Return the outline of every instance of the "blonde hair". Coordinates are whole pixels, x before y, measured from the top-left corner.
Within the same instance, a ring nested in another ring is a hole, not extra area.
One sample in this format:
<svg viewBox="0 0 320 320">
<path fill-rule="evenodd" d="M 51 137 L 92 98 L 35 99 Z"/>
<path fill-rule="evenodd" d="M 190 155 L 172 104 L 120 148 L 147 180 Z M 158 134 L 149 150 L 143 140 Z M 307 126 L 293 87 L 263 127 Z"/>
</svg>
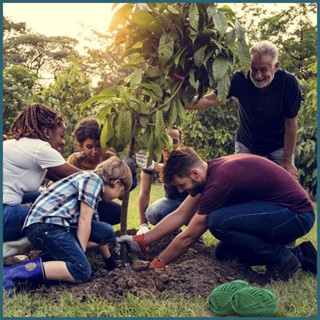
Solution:
<svg viewBox="0 0 320 320">
<path fill-rule="evenodd" d="M 114 180 L 120 180 L 121 184 L 125 187 L 125 190 L 130 190 L 132 183 L 132 174 L 130 169 L 128 165 L 122 160 L 118 156 L 113 156 L 108 159 L 102 162 L 97 165 L 93 172 L 103 179 L 104 183 L 114 187 Z"/>
</svg>

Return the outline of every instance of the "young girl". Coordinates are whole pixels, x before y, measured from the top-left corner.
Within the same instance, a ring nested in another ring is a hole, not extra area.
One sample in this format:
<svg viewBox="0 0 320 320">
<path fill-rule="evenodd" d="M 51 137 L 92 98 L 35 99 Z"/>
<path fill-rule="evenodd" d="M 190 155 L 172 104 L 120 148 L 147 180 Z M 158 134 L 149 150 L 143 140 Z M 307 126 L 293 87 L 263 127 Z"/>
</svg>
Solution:
<svg viewBox="0 0 320 320">
<path fill-rule="evenodd" d="M 76 173 L 53 184 L 49 187 L 37 198 L 30 211 L 24 224 L 23 230 L 34 247 L 48 254 L 51 261 L 44 262 L 39 258 L 10 267 L 4 268 L 3 273 L 3 285 L 4 291 L 10 291 L 19 282 L 28 281 L 38 283 L 44 280 L 58 280 L 76 283 L 82 283 L 88 281 L 91 275 L 91 267 L 85 253 L 88 248 L 99 247 L 106 265 L 106 269 L 111 270 L 116 266 L 110 254 L 108 244 L 115 240 L 115 234 L 111 225 L 98 220 L 97 207 L 100 200 L 108 201 L 122 196 L 125 191 L 130 189 L 132 184 L 132 174 L 126 163 L 117 157 L 112 157 L 99 164 L 94 171 Z"/>
</svg>

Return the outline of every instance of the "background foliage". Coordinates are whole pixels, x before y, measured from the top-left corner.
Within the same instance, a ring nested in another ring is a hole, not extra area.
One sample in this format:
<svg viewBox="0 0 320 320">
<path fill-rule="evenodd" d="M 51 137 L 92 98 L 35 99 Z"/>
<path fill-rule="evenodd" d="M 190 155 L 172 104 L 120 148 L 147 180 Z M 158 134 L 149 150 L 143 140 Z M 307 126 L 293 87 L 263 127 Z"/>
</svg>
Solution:
<svg viewBox="0 0 320 320">
<path fill-rule="evenodd" d="M 24 105 L 33 101 L 45 103 L 63 113 L 68 121 L 67 143 L 64 152 L 66 158 L 74 149 L 72 135 L 76 121 L 89 114 L 97 115 L 103 127 L 102 143 L 124 154 L 139 148 L 149 148 L 150 154 L 159 152 L 164 144 L 170 144 L 165 133 L 166 128 L 175 124 L 184 128 L 185 145 L 194 146 L 204 159 L 234 153 L 234 138 L 237 127 L 237 103 L 231 99 L 216 107 L 205 111 L 186 111 L 182 106 L 196 94 L 200 96 L 218 87 L 219 96 L 226 96 L 231 75 L 235 70 L 248 68 L 248 49 L 255 41 L 267 39 L 273 41 L 280 50 L 280 67 L 292 73 L 298 78 L 303 94 L 303 101 L 299 114 L 299 131 L 295 155 L 299 173 L 299 180 L 312 195 L 316 195 L 317 185 L 316 144 L 317 76 L 316 48 L 317 28 L 313 23 L 310 14 L 316 11 L 316 3 L 298 3 L 278 12 L 267 12 L 262 4 L 243 4 L 237 15 L 232 11 L 232 5 L 202 4 L 160 3 L 116 5 L 109 35 L 104 35 L 94 32 L 91 37 L 103 43 L 106 49 L 89 49 L 82 55 L 73 48 L 77 40 L 66 37 L 49 37 L 35 33 L 23 22 L 14 22 L 7 18 L 3 18 L 3 117 L 4 121 L 3 134 L 7 133 L 13 120 Z"/>
</svg>

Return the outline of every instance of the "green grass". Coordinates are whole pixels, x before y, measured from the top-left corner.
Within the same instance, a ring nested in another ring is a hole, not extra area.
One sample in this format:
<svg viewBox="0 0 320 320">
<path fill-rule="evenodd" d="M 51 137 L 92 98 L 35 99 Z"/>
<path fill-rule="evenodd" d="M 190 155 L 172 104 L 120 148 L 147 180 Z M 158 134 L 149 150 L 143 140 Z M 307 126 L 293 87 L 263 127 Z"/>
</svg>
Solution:
<svg viewBox="0 0 320 320">
<path fill-rule="evenodd" d="M 11 299 L 3 298 L 3 316 L 6 317 L 214 317 L 208 306 L 205 298 L 195 298 L 191 299 L 181 295 L 171 295 L 167 293 L 160 293 L 156 295 L 146 294 L 140 294 L 138 297 L 128 293 L 121 303 L 112 303 L 102 300 L 94 299 L 89 297 L 86 302 L 78 302 L 73 299 L 70 293 L 66 292 L 62 295 L 59 303 L 48 303 L 45 299 L 36 301 L 33 296 L 26 292 L 21 292 Z M 264 288 L 274 291 L 278 298 L 278 306 L 275 317 L 317 317 L 317 279 L 313 275 L 298 271 L 296 275 L 287 283 L 279 282 L 273 282 Z M 128 229 L 138 228 L 139 224 L 138 211 L 137 206 L 139 189 L 138 187 L 130 193 L 128 217 Z M 152 185 L 151 202 L 164 196 L 162 185 Z M 312 231 L 303 238 L 299 239 L 298 243 L 307 240 L 311 240 L 316 246 L 317 242 L 317 222 Z M 207 231 L 204 236 L 204 240 L 207 245 L 216 244 L 217 240 Z M 119 230 L 120 226 L 116 225 L 114 230 Z"/>
</svg>

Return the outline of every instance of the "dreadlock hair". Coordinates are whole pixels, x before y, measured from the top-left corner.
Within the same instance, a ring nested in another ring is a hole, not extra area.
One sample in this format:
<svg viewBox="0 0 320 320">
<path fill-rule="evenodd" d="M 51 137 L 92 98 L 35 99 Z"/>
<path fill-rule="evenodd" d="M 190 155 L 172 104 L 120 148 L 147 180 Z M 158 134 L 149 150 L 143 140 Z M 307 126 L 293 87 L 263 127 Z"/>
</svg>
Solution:
<svg viewBox="0 0 320 320">
<path fill-rule="evenodd" d="M 13 123 L 8 134 L 8 139 L 14 139 L 18 140 L 23 137 L 40 139 L 45 141 L 46 139 L 42 130 L 43 128 L 54 129 L 64 124 L 64 119 L 59 113 L 52 109 L 42 104 L 33 104 L 25 107 L 21 111 L 18 116 Z"/>
</svg>

